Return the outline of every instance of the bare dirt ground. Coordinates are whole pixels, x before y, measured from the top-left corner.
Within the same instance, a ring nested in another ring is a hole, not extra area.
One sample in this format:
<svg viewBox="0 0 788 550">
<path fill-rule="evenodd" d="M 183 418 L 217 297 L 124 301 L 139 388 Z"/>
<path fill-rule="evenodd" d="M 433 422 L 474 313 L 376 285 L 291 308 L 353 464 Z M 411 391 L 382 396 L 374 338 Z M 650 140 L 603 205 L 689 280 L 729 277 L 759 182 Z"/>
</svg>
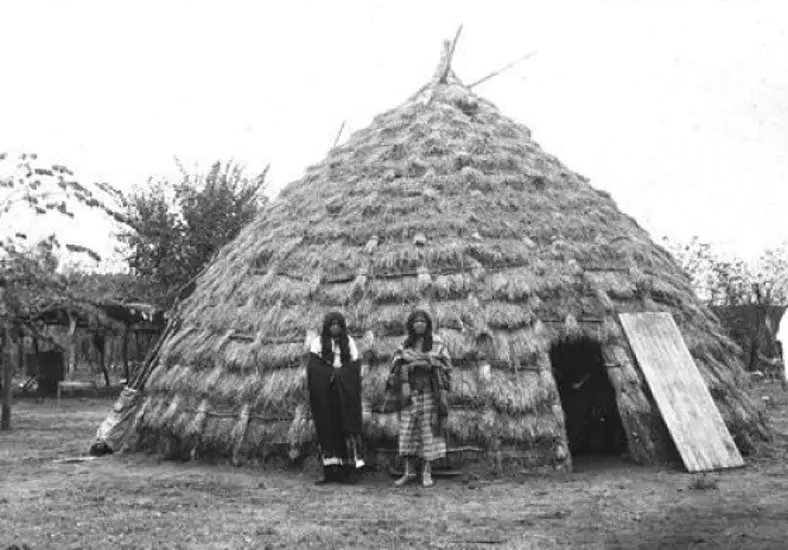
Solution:
<svg viewBox="0 0 788 550">
<path fill-rule="evenodd" d="M 754 395 L 771 397 L 769 406 L 776 437 L 740 469 L 698 476 L 671 469 L 642 468 L 617 460 L 578 463 L 574 474 L 547 476 L 520 476 L 501 479 L 443 478 L 429 491 L 416 486 L 393 490 L 388 476 L 372 475 L 356 486 L 313 486 L 314 474 L 162 461 L 150 456 L 118 455 L 85 462 L 56 461 L 85 454 L 97 427 L 111 407 L 111 399 L 64 399 L 60 408 L 55 401 L 17 400 L 14 411 L 14 431 L 0 434 L 0 549 L 25 543 L 32 549 L 55 548 L 612 548 L 774 549 L 788 548 L 788 394 L 775 384 L 763 383 Z"/>
</svg>

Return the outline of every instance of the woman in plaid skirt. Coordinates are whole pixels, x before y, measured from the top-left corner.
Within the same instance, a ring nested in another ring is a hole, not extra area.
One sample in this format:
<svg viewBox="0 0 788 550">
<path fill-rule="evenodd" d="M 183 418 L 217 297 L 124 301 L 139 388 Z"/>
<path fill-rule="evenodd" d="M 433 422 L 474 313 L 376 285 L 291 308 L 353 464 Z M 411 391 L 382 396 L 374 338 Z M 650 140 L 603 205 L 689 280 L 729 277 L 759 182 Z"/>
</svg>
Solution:
<svg viewBox="0 0 788 550">
<path fill-rule="evenodd" d="M 445 344 L 432 332 L 432 322 L 428 312 L 415 309 L 409 316 L 406 324 L 407 336 L 401 348 L 395 353 L 387 386 L 389 391 L 394 394 L 399 405 L 399 453 L 404 459 L 404 475 L 395 482 L 395 486 L 401 486 L 416 477 L 411 464 L 412 457 L 423 458 L 422 483 L 424 487 L 432 487 L 431 462 L 446 456 L 445 428 L 448 411 L 447 393 L 450 389 L 451 359 Z"/>
</svg>

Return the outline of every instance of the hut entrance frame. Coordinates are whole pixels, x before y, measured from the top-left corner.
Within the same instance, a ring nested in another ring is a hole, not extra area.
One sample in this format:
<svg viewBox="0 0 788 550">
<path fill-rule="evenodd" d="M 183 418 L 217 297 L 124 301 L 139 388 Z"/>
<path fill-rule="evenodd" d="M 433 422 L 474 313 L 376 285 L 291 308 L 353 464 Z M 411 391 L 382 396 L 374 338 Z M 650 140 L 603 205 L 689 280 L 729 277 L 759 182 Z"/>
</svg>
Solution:
<svg viewBox="0 0 788 550">
<path fill-rule="evenodd" d="M 549 351 L 550 360 L 565 419 L 565 426 L 570 452 L 573 458 L 584 455 L 599 455 L 618 456 L 627 451 L 627 443 L 614 389 L 608 376 L 601 344 L 587 335 L 576 337 L 559 339 L 553 342 Z"/>
</svg>

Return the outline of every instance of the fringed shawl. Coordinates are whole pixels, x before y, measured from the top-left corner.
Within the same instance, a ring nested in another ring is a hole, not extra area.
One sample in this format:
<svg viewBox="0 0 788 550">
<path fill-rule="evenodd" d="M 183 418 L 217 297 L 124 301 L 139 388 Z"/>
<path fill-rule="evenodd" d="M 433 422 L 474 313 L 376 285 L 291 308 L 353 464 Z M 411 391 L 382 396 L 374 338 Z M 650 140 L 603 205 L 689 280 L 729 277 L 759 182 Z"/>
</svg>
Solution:
<svg viewBox="0 0 788 550">
<path fill-rule="evenodd" d="M 423 352 L 408 348 L 401 347 L 395 352 L 386 385 L 386 404 L 383 409 L 401 411 L 409 402 L 411 392 L 410 383 L 411 372 L 415 369 L 429 369 L 430 388 L 435 398 L 435 412 L 431 421 L 433 432 L 437 434 L 444 430 L 448 412 L 447 395 L 450 390 L 452 368 L 450 355 L 446 346 L 437 336 L 433 336 L 432 350 Z"/>
</svg>

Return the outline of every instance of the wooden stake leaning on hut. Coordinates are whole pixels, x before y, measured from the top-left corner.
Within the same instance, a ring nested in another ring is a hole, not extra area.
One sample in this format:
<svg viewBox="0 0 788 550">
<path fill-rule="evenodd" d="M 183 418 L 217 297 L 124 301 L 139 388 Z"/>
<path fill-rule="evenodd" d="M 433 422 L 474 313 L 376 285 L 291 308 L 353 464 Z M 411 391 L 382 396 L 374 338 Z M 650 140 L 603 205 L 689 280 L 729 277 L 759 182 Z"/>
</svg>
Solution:
<svg viewBox="0 0 788 550">
<path fill-rule="evenodd" d="M 163 332 L 154 346 L 150 348 L 137 374 L 131 382 L 127 384 L 129 388 L 136 389 L 142 389 L 159 356 L 159 352 L 163 343 L 180 325 L 180 320 L 175 312 L 168 322 Z"/>
<path fill-rule="evenodd" d="M 207 269 L 214 261 L 216 257 L 216 252 L 211 259 L 201 271 L 181 287 L 175 297 L 174 302 L 170 309 L 170 316 L 163 332 L 154 346 L 149 349 L 137 375 L 131 383 L 127 383 L 127 387 L 138 390 L 142 390 L 148 377 L 157 363 L 162 345 L 172 334 L 180 329 L 181 325 L 180 306 L 185 299 L 193 292 L 197 279 L 203 275 Z M 263 172 L 263 176 L 267 173 L 270 168 L 270 164 L 265 167 Z"/>
</svg>

